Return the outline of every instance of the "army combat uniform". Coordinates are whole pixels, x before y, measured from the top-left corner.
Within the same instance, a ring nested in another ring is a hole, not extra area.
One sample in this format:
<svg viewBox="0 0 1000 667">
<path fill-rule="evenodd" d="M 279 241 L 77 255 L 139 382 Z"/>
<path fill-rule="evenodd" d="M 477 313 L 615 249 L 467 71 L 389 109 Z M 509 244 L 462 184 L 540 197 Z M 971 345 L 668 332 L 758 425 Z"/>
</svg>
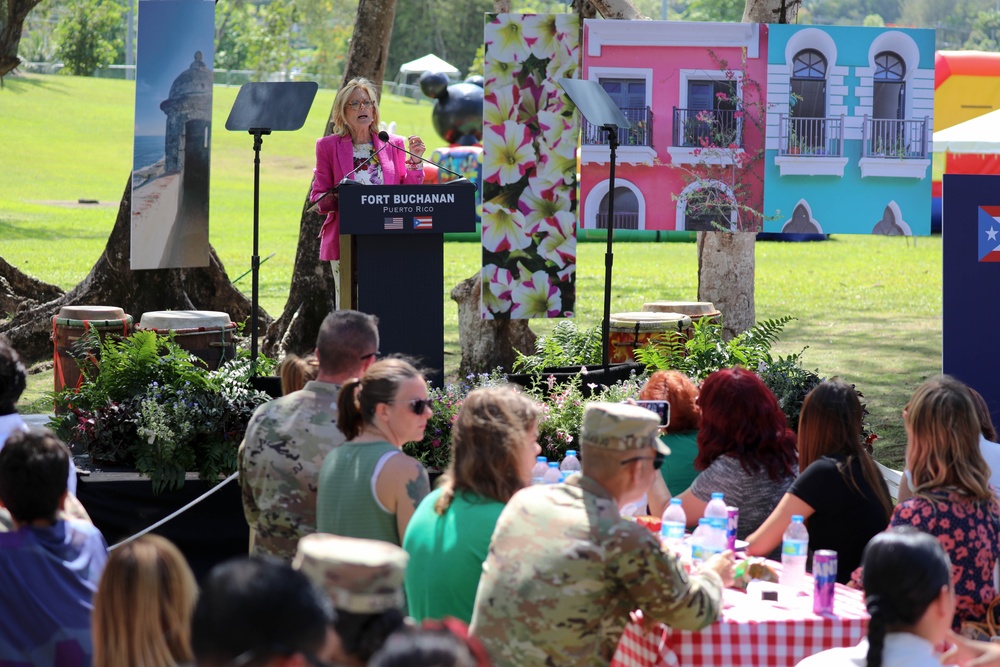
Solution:
<svg viewBox="0 0 1000 667">
<path fill-rule="evenodd" d="M 337 416 L 336 402 L 340 387 L 331 383 L 309 381 L 303 389 L 260 406 L 250 419 L 237 459 L 245 518 L 254 533 L 252 555 L 273 555 L 291 562 L 295 555 L 298 539 L 316 531 L 316 507 L 319 473 L 327 453 L 344 442 L 345 438 L 336 426 Z"/>
<path fill-rule="evenodd" d="M 515 493 L 498 519 L 477 592 L 470 632 L 484 643 L 497 667 L 608 666 L 632 610 L 642 609 L 645 616 L 681 629 L 700 629 L 718 619 L 724 582 L 714 571 L 688 576 L 674 556 L 663 551 L 657 538 L 646 528 L 621 517 L 614 497 L 595 480 L 578 473 L 561 484 L 533 486 Z M 584 444 L 618 450 L 664 448 L 656 437 L 659 421 L 655 414 L 634 406 L 592 403 L 585 414 L 581 439 Z M 635 409 L 648 414 L 648 418 L 636 416 Z"/>
</svg>

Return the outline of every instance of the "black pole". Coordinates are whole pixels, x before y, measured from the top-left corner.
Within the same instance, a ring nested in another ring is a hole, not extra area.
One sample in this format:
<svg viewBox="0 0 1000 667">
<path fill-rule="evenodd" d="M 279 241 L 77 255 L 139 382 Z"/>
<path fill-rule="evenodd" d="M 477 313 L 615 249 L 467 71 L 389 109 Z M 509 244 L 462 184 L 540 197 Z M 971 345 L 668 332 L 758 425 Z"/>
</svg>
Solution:
<svg viewBox="0 0 1000 667">
<path fill-rule="evenodd" d="M 609 340 L 613 259 L 614 209 L 615 174 L 616 152 L 618 145 L 617 127 L 609 124 L 601 127 L 608 132 L 608 137 L 610 153 L 609 189 L 608 208 L 607 241 L 605 259 L 605 273 L 604 310 L 602 326 L 602 364 L 606 372 L 609 366 Z"/>
<path fill-rule="evenodd" d="M 260 169 L 260 153 L 262 145 L 262 135 L 270 134 L 271 130 L 264 128 L 252 128 L 248 131 L 254 138 L 254 185 L 253 208 L 253 246 L 251 262 L 252 282 L 251 335 L 251 357 L 250 378 L 256 377 L 258 349 L 259 273 L 260 261 L 258 244 L 259 236 L 259 191 Z"/>
</svg>

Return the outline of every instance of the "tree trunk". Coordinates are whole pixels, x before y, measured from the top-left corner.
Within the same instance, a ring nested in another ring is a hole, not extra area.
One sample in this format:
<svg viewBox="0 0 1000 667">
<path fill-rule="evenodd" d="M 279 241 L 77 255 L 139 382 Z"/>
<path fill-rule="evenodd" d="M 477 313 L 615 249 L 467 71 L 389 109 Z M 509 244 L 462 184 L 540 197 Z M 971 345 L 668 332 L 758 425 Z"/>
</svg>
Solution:
<svg viewBox="0 0 1000 667">
<path fill-rule="evenodd" d="M 4 10 L 0 15 L 0 80 L 22 62 L 17 56 L 19 44 L 23 29 L 23 24 L 28 14 L 42 0 L 0 0 Z"/>
<path fill-rule="evenodd" d="M 711 301 L 722 314 L 723 335 L 727 340 L 755 324 L 754 286 L 755 274 L 755 232 L 699 232 L 697 236 L 698 262 L 698 301 Z"/>
<path fill-rule="evenodd" d="M 307 191 L 300 222 L 300 232 L 289 295 L 283 313 L 269 328 L 262 342 L 262 351 L 272 356 L 278 356 L 289 352 L 302 355 L 314 349 L 319 327 L 326 315 L 337 308 L 330 264 L 319 260 L 319 232 L 325 216 L 306 212 L 310 205 Z M 381 88 L 395 13 L 396 0 L 360 0 L 342 85 L 354 77 L 364 77 L 373 81 Z M 329 134 L 332 126 L 333 108 L 324 134 Z M 349 289 L 346 281 L 342 288 Z"/>
<path fill-rule="evenodd" d="M 645 20 L 649 18 L 644 15 L 634 6 L 630 0 L 589 0 L 591 5 L 606 19 Z"/>
<path fill-rule="evenodd" d="M 201 268 L 133 271 L 129 268 L 130 245 L 131 175 L 130 173 L 115 222 L 104 251 L 86 278 L 71 291 L 36 305 L 23 308 L 9 321 L 0 325 L 0 334 L 4 334 L 28 364 L 52 357 L 53 348 L 50 339 L 52 319 L 63 305 L 107 305 L 121 307 L 138 322 L 143 312 L 170 309 L 192 309 L 221 311 L 229 314 L 233 321 L 242 322 L 250 318 L 251 302 L 233 286 L 214 250 L 210 248 L 209 266 Z M 260 311 L 260 326 L 262 331 L 271 319 L 265 312 Z M 50 289 L 43 294 L 51 296 L 53 286 L 44 286 Z"/>
<path fill-rule="evenodd" d="M 746 0 L 742 22 L 746 22 L 791 24 L 795 22 L 801 0 Z"/>
<path fill-rule="evenodd" d="M 482 318 L 480 303 L 482 285 L 481 274 L 478 273 L 456 285 L 449 296 L 458 303 L 461 360 L 458 372 L 459 378 L 490 371 L 499 366 L 508 372 L 517 358 L 515 350 L 531 355 L 534 351 L 536 336 L 530 329 L 527 320 L 486 320 Z"/>
</svg>

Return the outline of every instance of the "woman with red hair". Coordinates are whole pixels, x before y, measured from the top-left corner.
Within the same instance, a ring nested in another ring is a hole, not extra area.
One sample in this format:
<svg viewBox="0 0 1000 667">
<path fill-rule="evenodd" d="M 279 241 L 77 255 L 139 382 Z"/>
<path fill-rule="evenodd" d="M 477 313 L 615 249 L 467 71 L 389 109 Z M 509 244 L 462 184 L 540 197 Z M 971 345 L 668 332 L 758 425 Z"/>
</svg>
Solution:
<svg viewBox="0 0 1000 667">
<path fill-rule="evenodd" d="M 739 367 L 715 371 L 702 382 L 698 401 L 701 411 L 701 425 L 697 435 L 698 453 L 693 465 L 701 472 L 688 489 L 680 495 L 687 518 L 688 527 L 696 526 L 713 492 L 722 492 L 727 505 L 738 507 L 740 512 L 737 537 L 743 539 L 758 528 L 778 504 L 798 473 L 796 439 L 774 395 L 754 373 Z"/>
<path fill-rule="evenodd" d="M 690 378 L 677 370 L 661 370 L 653 373 L 639 392 L 639 400 L 651 400 L 666 401 L 670 407 L 670 418 L 665 433 L 660 439 L 670 448 L 671 452 L 664 462 L 660 470 L 667 487 L 676 493 L 687 489 L 698 474 L 694 467 L 694 460 L 698 452 L 697 443 L 697 431 L 700 421 L 701 411 L 698 405 L 698 388 Z"/>
</svg>

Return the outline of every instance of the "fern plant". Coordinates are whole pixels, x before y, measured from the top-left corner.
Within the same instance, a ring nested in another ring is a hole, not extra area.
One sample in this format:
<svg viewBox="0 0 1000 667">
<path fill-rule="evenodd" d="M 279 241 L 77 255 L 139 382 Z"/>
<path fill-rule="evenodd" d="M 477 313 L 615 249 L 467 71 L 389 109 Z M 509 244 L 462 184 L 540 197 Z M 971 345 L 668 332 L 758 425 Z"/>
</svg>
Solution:
<svg viewBox="0 0 1000 667">
<path fill-rule="evenodd" d="M 645 346 L 636 350 L 636 359 L 650 370 L 676 369 L 699 381 L 718 369 L 740 365 L 755 371 L 763 364 L 768 365 L 772 363 L 771 347 L 778 339 L 786 324 L 796 318 L 786 316 L 762 321 L 728 341 L 723 340 L 721 325 L 705 317 L 693 322 L 693 335 L 688 339 L 677 333 L 664 334 L 654 338 Z"/>
<path fill-rule="evenodd" d="M 539 337 L 536 341 L 536 349 L 533 355 L 525 355 L 517 350 L 517 358 L 513 365 L 513 371 L 528 374 L 537 374 L 548 368 L 567 367 L 575 367 L 602 363 L 601 328 L 597 326 L 588 329 L 580 328 L 571 320 L 563 320 L 556 325 L 550 335 Z"/>
</svg>

